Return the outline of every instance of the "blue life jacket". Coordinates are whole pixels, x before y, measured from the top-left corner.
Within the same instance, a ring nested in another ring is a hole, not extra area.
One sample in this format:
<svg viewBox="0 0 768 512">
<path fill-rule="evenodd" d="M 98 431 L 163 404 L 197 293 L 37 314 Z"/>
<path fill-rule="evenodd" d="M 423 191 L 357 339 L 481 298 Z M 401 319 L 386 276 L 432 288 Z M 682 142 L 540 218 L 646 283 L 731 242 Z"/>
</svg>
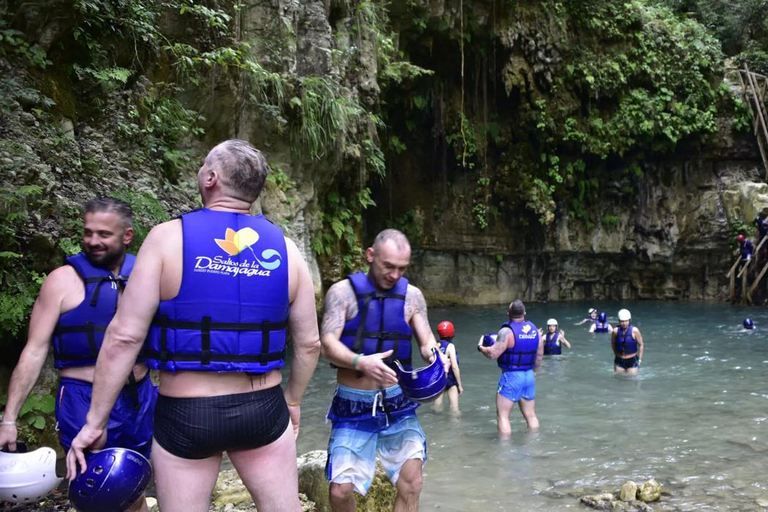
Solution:
<svg viewBox="0 0 768 512">
<path fill-rule="evenodd" d="M 562 353 L 562 349 L 560 343 L 558 342 L 559 336 L 559 332 L 551 333 L 547 332 L 545 336 L 544 355 L 557 355 Z"/>
<path fill-rule="evenodd" d="M 609 322 L 600 322 L 599 320 L 595 320 L 595 328 L 594 332 L 599 333 L 604 333 L 609 331 Z"/>
<path fill-rule="evenodd" d="M 393 364 L 396 358 L 407 369 L 412 368 L 412 329 L 405 319 L 405 300 L 409 281 L 402 276 L 390 290 L 380 291 L 362 271 L 348 276 L 357 298 L 358 308 L 358 315 L 345 323 L 340 341 L 354 352 L 369 355 L 394 350 L 393 355 L 384 360 L 388 364 Z"/>
<path fill-rule="evenodd" d="M 182 280 L 178 296 L 160 303 L 145 343 L 147 361 L 151 368 L 173 372 L 180 371 L 233 372 L 266 373 L 284 366 L 287 320 L 289 311 L 288 258 L 283 232 L 264 217 L 202 209 L 182 215 L 183 243 Z"/>
<path fill-rule="evenodd" d="M 442 339 L 438 341 L 439 347 L 439 348 L 443 354 L 446 354 L 447 349 L 451 341 L 450 341 Z M 459 356 L 457 351 L 455 351 L 457 365 L 458 365 L 460 361 Z"/>
<path fill-rule="evenodd" d="M 748 239 L 741 243 L 740 253 L 741 252 L 742 261 L 747 261 L 751 258 L 754 248 L 752 242 Z"/>
<path fill-rule="evenodd" d="M 52 339 L 55 367 L 60 368 L 90 366 L 95 364 L 102 344 L 105 330 L 116 312 L 120 289 L 124 287 L 133 267 L 136 258 L 130 254 L 126 254 L 119 274 L 115 277 L 110 270 L 92 265 L 88 260 L 85 254 L 81 252 L 66 259 L 66 263 L 74 268 L 85 285 L 85 298 L 77 307 L 60 315 Z"/>
<path fill-rule="evenodd" d="M 522 322 L 510 322 L 501 325 L 511 329 L 515 338 L 515 346 L 512 348 L 507 348 L 497 360 L 499 367 L 506 371 L 523 371 L 531 369 L 535 367 L 539 342 L 539 334 L 537 328 L 533 323 L 528 321 Z"/>
<path fill-rule="evenodd" d="M 616 344 L 617 352 L 621 355 L 630 355 L 636 353 L 638 350 L 638 346 L 637 341 L 632 338 L 633 327 L 631 323 L 626 331 L 619 325 L 616 338 Z"/>
</svg>

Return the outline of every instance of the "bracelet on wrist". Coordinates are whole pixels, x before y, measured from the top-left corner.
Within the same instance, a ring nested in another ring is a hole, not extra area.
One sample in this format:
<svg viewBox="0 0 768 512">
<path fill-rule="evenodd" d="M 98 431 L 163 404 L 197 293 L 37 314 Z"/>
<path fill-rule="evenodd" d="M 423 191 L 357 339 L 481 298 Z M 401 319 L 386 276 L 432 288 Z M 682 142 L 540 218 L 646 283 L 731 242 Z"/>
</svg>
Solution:
<svg viewBox="0 0 768 512">
<path fill-rule="evenodd" d="M 292 401 L 294 402 L 288 401 L 287 404 L 288 406 L 293 407 L 299 406 L 301 405 L 301 401 Z"/>
<path fill-rule="evenodd" d="M 357 369 L 357 367 L 358 361 L 363 354 L 361 353 L 362 354 L 357 354 L 353 360 L 352 367 L 353 369 Z"/>
<path fill-rule="evenodd" d="M 7 421 L 0 421 L 0 426 L 17 426 L 17 422 Z"/>
</svg>

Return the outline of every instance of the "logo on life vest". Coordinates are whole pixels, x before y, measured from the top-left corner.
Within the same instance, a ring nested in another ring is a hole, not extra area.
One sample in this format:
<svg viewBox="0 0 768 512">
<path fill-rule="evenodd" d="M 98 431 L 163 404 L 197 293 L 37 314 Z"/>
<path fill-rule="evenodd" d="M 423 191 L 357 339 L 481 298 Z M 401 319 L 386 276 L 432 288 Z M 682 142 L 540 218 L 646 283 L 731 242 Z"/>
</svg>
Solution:
<svg viewBox="0 0 768 512">
<path fill-rule="evenodd" d="M 523 326 L 522 331 L 522 332 L 526 334 L 531 330 L 531 326 L 528 324 L 527 324 Z"/>
<path fill-rule="evenodd" d="M 537 337 L 538 337 L 538 333 L 535 331 L 531 332 L 532 328 L 530 324 L 526 324 L 521 328 L 522 334 L 518 335 L 518 339 L 533 339 Z"/>
<path fill-rule="evenodd" d="M 253 256 L 254 262 L 242 257 L 237 261 L 217 255 L 213 257 L 203 256 L 196 256 L 195 271 L 226 275 L 234 277 L 241 275 L 248 277 L 255 276 L 268 276 L 281 265 L 282 261 L 280 253 L 273 249 L 266 249 L 261 252 L 260 257 L 255 253 L 252 246 L 260 239 L 259 234 L 249 226 L 236 231 L 227 227 L 224 239 L 214 239 L 219 248 L 223 250 L 229 257 L 236 256 L 248 249 Z"/>
</svg>

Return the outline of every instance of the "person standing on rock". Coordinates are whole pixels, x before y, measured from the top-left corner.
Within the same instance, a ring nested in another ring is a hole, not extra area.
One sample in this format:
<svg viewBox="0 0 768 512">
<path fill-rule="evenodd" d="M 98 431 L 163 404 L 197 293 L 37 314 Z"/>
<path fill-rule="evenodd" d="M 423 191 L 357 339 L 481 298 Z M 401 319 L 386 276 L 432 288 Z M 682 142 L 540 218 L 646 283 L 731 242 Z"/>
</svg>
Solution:
<svg viewBox="0 0 768 512">
<path fill-rule="evenodd" d="M 618 312 L 619 325 L 613 329 L 611 339 L 611 345 L 615 356 L 614 363 L 614 372 L 633 375 L 638 373 L 644 352 L 644 345 L 642 336 L 639 329 L 631 324 L 631 314 L 628 309 L 623 309 Z"/>
<path fill-rule="evenodd" d="M 66 264 L 52 271 L 45 280 L 32 310 L 27 343 L 11 378 L 4 415 L 0 427 L 0 448 L 16 451 L 17 431 L 16 424 L 19 412 L 42 370 L 51 343 L 54 351 L 54 364 L 60 376 L 56 405 L 56 416 L 61 445 L 66 451 L 86 420 L 87 407 L 91 400 L 96 361 L 101 349 L 105 330 L 113 317 L 127 280 L 131 277 L 135 258 L 125 252 L 134 237 L 131 207 L 125 202 L 109 197 L 92 199 L 84 207 L 83 251 L 66 259 Z M 115 383 L 116 406 L 104 420 L 111 428 L 105 447 L 120 447 L 134 449 L 149 458 L 152 438 L 152 420 L 158 391 L 149 378 L 147 365 L 135 354 L 124 362 L 126 371 Z M 147 510 L 143 495 L 129 510 Z"/>
<path fill-rule="evenodd" d="M 449 321 L 443 321 L 438 324 L 437 331 L 440 338 L 438 342 L 440 350 L 448 360 L 451 368 L 447 375 L 447 382 L 445 392 L 438 397 L 435 402 L 435 409 L 440 409 L 442 406 L 443 398 L 447 394 L 451 411 L 455 413 L 459 413 L 459 396 L 463 393 L 463 389 L 459 365 L 459 358 L 455 346 L 452 342 L 455 332 L 454 325 Z"/>
<path fill-rule="evenodd" d="M 531 322 L 525 320 L 526 311 L 523 301 L 515 300 L 509 305 L 508 312 L 509 321 L 503 324 L 493 344 L 487 347 L 482 338 L 478 341 L 478 350 L 491 360 L 496 360 L 502 371 L 496 397 L 496 413 L 499 432 L 501 436 L 508 436 L 512 433 L 509 417 L 515 403 L 519 403 L 520 410 L 530 430 L 538 430 L 539 422 L 535 413 L 535 370 L 540 365 L 544 350 L 544 338 L 540 336 L 537 327 Z"/>
<path fill-rule="evenodd" d="M 416 337 L 421 358 L 432 362 L 436 356 L 442 358 L 428 321 L 427 307 L 423 294 L 403 276 L 410 262 L 411 248 L 405 234 L 393 229 L 387 229 L 377 234 L 373 246 L 366 249 L 366 258 L 370 266 L 368 273 L 359 272 L 331 286 L 326 295 L 321 337 L 324 356 L 337 368 L 337 389 L 328 414 L 333 426 L 329 442 L 326 475 L 330 483 L 330 505 L 335 512 L 351 512 L 356 510 L 354 491 L 364 496 L 373 482 L 377 453 L 388 476 L 398 490 L 393 510 L 402 512 L 418 510 L 422 481 L 422 467 L 426 460 L 426 439 L 414 411 L 418 405 L 403 394 L 391 365 L 396 360 L 406 367 L 411 367 L 412 337 Z M 448 370 L 447 361 L 443 360 L 444 370 Z"/>
<path fill-rule="evenodd" d="M 107 433 L 107 418 L 120 385 L 146 338 L 145 354 L 151 367 L 160 370 L 160 393 L 156 410 L 152 457 L 158 501 L 163 512 L 207 512 L 225 450 L 259 510 L 299 512 L 295 437 L 298 433 L 302 395 L 315 369 L 320 349 L 312 280 L 307 266 L 295 244 L 262 215 L 250 216 L 250 208 L 259 196 L 270 168 L 263 155 L 244 140 L 228 140 L 211 149 L 196 177 L 204 207 L 153 228 L 142 247 L 123 301 L 106 333 L 102 355 L 97 362 L 93 399 L 86 424 L 73 442 L 67 457 L 68 477 L 74 478 L 78 466 L 85 469 L 84 449 L 100 447 Z M 290 374 L 284 390 L 280 388 L 288 330 L 294 343 Z"/>
</svg>

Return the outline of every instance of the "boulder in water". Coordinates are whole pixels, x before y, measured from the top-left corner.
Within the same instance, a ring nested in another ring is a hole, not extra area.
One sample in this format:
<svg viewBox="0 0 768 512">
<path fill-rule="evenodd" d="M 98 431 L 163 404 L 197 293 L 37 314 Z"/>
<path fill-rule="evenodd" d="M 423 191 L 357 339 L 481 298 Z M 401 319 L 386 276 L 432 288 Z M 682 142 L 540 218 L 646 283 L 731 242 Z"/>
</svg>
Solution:
<svg viewBox="0 0 768 512">
<path fill-rule="evenodd" d="M 638 498 L 642 501 L 647 503 L 656 501 L 660 499 L 662 490 L 661 485 L 654 480 L 655 479 L 651 479 L 641 485 L 638 491 Z"/>
<path fill-rule="evenodd" d="M 638 485 L 633 481 L 629 480 L 622 485 L 620 492 L 620 500 L 627 502 L 637 499 Z"/>
</svg>

